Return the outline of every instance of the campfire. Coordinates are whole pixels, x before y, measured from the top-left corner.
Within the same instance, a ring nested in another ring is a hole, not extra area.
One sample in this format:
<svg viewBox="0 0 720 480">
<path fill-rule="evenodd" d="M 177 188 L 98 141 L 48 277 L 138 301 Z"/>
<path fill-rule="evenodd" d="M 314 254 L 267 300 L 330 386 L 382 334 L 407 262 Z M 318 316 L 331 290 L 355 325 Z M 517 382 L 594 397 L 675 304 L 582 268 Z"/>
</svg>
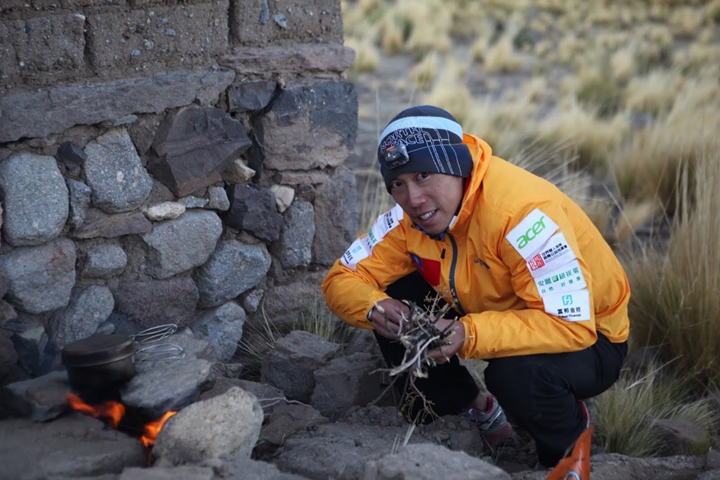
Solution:
<svg viewBox="0 0 720 480">
<path fill-rule="evenodd" d="M 126 417 L 126 407 L 122 403 L 112 400 L 107 400 L 95 405 L 91 405 L 87 403 L 77 394 L 70 392 L 67 397 L 67 403 L 72 409 L 107 422 L 113 428 L 118 429 L 137 437 L 144 447 L 149 449 L 153 446 L 158 435 L 166 421 L 178 412 L 175 411 L 169 411 L 163 414 L 160 418 L 144 423 L 139 430 L 139 434 L 132 425 L 133 421 L 122 429 L 123 421 Z"/>
</svg>

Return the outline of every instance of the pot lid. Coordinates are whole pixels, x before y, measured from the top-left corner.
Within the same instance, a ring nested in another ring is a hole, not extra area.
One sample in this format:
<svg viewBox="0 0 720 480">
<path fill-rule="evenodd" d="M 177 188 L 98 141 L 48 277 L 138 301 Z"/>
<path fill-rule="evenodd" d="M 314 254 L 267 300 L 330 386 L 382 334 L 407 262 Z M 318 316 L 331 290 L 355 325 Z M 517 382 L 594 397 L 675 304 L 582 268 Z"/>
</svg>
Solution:
<svg viewBox="0 0 720 480">
<path fill-rule="evenodd" d="M 135 344 L 132 338 L 126 335 L 118 334 L 103 334 L 93 336 L 70 343 L 63 348 L 61 353 L 62 359 L 62 363 L 66 366 L 91 366 L 114 362 L 132 356 L 135 352 Z"/>
</svg>

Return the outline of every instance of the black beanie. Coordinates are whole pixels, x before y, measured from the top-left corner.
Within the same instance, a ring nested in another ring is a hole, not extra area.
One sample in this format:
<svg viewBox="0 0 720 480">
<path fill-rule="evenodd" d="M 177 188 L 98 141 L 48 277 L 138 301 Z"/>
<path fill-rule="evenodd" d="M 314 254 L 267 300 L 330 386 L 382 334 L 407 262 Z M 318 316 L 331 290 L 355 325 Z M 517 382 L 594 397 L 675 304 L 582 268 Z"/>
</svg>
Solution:
<svg viewBox="0 0 720 480">
<path fill-rule="evenodd" d="M 425 105 L 407 108 L 392 119 L 381 134 L 378 145 L 378 158 L 382 175 L 388 192 L 392 180 L 402 173 L 416 172 L 441 173 L 465 178 L 469 177 L 473 167 L 472 158 L 468 147 L 462 143 L 463 134 L 461 126 L 450 113 L 438 107 Z"/>
</svg>

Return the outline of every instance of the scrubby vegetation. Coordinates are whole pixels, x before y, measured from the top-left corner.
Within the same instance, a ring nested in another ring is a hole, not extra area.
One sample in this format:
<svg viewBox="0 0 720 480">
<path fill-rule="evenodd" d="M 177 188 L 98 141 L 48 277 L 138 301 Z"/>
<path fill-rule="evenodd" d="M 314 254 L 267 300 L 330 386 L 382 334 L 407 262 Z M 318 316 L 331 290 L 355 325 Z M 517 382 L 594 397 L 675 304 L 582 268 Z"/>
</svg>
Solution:
<svg viewBox="0 0 720 480">
<path fill-rule="evenodd" d="M 706 1 L 652 0 L 610 0 L 585 2 L 578 0 L 445 0 L 343 0 L 343 10 L 347 43 L 357 49 L 358 60 L 350 72 L 350 79 L 372 84 L 377 69 L 401 56 L 412 59 L 412 66 L 390 87 L 376 93 L 376 103 L 395 95 L 414 103 L 432 103 L 447 109 L 459 119 L 466 130 L 485 138 L 497 154 L 551 179 L 582 205 L 614 248 L 626 267 L 633 292 L 631 304 L 631 353 L 644 345 L 658 347 L 662 376 L 653 373 L 641 378 L 628 374 L 598 401 L 597 432 L 607 451 L 646 456 L 657 452 L 648 418 L 689 418 L 711 429 L 714 417 L 703 398 L 717 390 L 720 376 L 720 196 L 716 191 L 720 175 L 720 0 Z M 361 222 L 362 233 L 390 201 L 381 185 L 367 184 Z M 360 111 L 384 125 L 390 118 L 379 118 L 377 105 L 360 104 Z"/>
</svg>

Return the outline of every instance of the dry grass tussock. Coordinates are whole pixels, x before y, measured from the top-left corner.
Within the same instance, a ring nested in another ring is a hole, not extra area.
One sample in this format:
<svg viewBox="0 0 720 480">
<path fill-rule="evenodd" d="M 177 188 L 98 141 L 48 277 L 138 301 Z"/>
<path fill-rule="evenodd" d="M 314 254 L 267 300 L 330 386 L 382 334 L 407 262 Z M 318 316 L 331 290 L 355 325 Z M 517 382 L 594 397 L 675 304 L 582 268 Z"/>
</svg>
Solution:
<svg viewBox="0 0 720 480">
<path fill-rule="evenodd" d="M 664 359 L 676 359 L 677 370 L 695 380 L 699 386 L 720 387 L 720 374 L 718 352 L 720 348 L 720 249 L 720 197 L 717 193 L 717 186 L 720 181 L 720 150 L 700 156 L 692 165 L 685 165 L 680 176 L 681 200 L 667 250 L 646 249 L 626 259 L 625 264 L 633 291 L 630 306 L 630 313 L 633 320 L 633 342 L 635 347 L 647 344 L 660 346 Z"/>
</svg>

